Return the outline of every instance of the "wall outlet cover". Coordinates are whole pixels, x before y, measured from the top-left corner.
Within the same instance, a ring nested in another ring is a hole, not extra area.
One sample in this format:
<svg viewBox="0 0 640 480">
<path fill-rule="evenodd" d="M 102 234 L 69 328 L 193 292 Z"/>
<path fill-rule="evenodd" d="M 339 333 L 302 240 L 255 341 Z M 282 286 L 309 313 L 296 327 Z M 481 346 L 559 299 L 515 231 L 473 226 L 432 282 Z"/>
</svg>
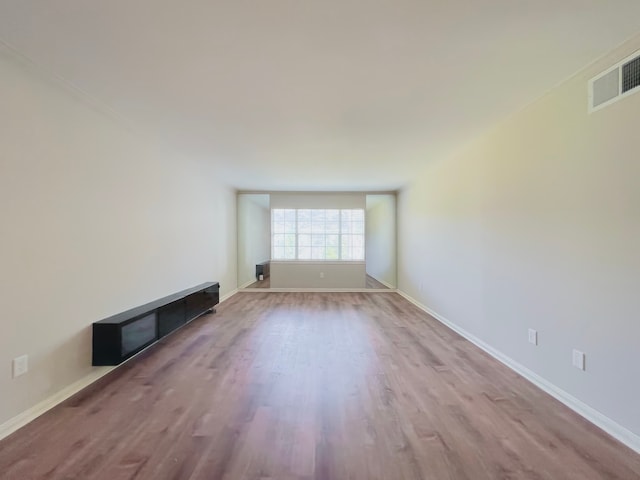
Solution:
<svg viewBox="0 0 640 480">
<path fill-rule="evenodd" d="M 533 329 L 529 329 L 528 332 L 528 340 L 530 344 L 537 345 L 538 343 L 538 333 L 537 331 Z"/>
<path fill-rule="evenodd" d="M 28 355 L 23 355 L 13 359 L 12 365 L 13 373 L 13 378 L 19 377 L 19 376 L 23 375 L 28 372 Z"/>
<path fill-rule="evenodd" d="M 584 371 L 585 369 L 585 353 L 581 351 L 574 349 L 573 352 L 573 366 L 579 369 Z"/>
</svg>

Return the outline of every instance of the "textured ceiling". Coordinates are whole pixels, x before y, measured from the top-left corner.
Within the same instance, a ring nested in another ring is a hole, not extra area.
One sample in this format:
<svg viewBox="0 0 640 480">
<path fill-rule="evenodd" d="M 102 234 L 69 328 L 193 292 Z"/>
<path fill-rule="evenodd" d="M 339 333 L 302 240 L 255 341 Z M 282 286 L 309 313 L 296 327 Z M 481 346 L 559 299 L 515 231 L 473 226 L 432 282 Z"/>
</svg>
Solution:
<svg viewBox="0 0 640 480">
<path fill-rule="evenodd" d="M 418 166 L 449 153 L 639 31 L 640 3 L 636 0 L 446 0 L 339 0 L 236 0 L 230 1 L 98 0 L 1 0 L 0 5 L 0 39 L 53 75 L 57 75 L 144 129 L 157 134 L 187 154 L 217 163 L 221 177 L 239 189 L 393 190 L 407 183 Z"/>
</svg>

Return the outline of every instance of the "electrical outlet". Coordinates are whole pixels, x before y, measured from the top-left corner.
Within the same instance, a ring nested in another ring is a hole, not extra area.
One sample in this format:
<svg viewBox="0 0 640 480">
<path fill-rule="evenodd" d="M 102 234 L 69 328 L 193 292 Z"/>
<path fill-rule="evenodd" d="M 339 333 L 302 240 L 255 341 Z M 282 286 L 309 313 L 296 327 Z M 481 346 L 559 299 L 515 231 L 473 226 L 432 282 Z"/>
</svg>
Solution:
<svg viewBox="0 0 640 480">
<path fill-rule="evenodd" d="M 320 272 L 320 277 L 321 279 L 324 278 L 324 272 Z"/>
<path fill-rule="evenodd" d="M 573 366 L 579 369 L 584 371 L 585 369 L 585 353 L 575 349 L 573 351 Z"/>
<path fill-rule="evenodd" d="M 528 342 L 534 345 L 538 345 L 538 333 L 537 331 L 533 329 L 529 329 L 528 332 Z"/>
<path fill-rule="evenodd" d="M 13 378 L 20 376 L 28 372 L 28 355 L 23 355 L 13 359 L 12 365 L 13 369 Z"/>
</svg>

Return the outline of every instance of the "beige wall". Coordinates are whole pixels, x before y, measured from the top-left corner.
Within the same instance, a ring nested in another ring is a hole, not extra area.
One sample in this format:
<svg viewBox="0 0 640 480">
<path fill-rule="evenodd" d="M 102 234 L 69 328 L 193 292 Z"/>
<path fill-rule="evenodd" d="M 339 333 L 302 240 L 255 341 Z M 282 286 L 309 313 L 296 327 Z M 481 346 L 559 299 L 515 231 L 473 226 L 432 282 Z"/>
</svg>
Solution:
<svg viewBox="0 0 640 480">
<path fill-rule="evenodd" d="M 275 288 L 366 288 L 365 262 L 347 262 L 343 261 L 332 262 L 311 261 L 307 262 L 301 261 L 299 262 L 271 262 L 271 278 L 270 287 Z"/>
<path fill-rule="evenodd" d="M 291 193 L 275 192 L 270 194 L 270 198 L 271 208 L 312 209 L 366 209 L 366 198 L 364 193 L 343 193 L 327 192 Z"/>
<path fill-rule="evenodd" d="M 636 143 L 640 124 L 640 95 L 634 95 L 589 116 L 587 109 L 587 79 L 640 48 L 639 36 L 595 65 L 561 85 L 450 159 L 428 159 L 428 164 L 399 198 L 399 288 L 453 323 L 632 432 L 640 436 L 640 332 L 638 288 L 640 284 L 640 160 Z M 571 366 L 572 348 L 586 352 L 587 371 L 583 372 Z M 527 328 L 536 328 L 539 333 L 539 347 L 527 343 Z"/>
<path fill-rule="evenodd" d="M 36 73 L 0 49 L 0 215 L 1 221 L 0 276 L 0 424 L 91 373 L 91 322 L 208 280 L 220 280 L 223 296 L 236 287 L 235 191 L 216 183 L 215 168 L 179 156 L 129 130 L 85 102 L 80 95 Z M 11 379 L 11 359 L 28 353 L 30 371 L 22 377 Z"/>
</svg>

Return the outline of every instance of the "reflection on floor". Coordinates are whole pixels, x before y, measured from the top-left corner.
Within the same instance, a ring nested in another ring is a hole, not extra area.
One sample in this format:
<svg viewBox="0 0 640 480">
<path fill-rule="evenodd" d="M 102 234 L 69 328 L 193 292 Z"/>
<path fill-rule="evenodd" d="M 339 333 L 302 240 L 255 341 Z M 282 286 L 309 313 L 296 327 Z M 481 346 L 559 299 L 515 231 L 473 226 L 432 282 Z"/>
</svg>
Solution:
<svg viewBox="0 0 640 480">
<path fill-rule="evenodd" d="M 366 288 L 377 289 L 388 289 L 388 287 L 369 275 L 367 273 L 366 280 Z"/>
<path fill-rule="evenodd" d="M 375 289 L 388 289 L 388 287 L 369 275 L 366 275 L 366 288 Z M 270 276 L 261 281 L 257 281 L 244 288 L 270 288 Z"/>
</svg>

